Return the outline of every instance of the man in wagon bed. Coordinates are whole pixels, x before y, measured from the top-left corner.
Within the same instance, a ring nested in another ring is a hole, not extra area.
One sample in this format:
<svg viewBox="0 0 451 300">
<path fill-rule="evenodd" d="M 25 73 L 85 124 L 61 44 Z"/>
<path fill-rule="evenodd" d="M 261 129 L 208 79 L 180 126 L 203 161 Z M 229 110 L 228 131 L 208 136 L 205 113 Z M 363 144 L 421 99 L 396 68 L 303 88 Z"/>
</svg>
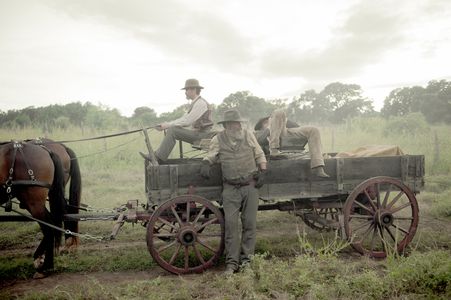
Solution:
<svg viewBox="0 0 451 300">
<path fill-rule="evenodd" d="M 207 101 L 200 96 L 200 94 L 202 87 L 197 79 L 187 79 L 182 90 L 185 90 L 186 99 L 192 101 L 187 113 L 181 117 L 170 122 L 163 123 L 157 126 L 156 130 L 166 130 L 166 134 L 160 146 L 155 153 L 160 163 L 166 161 L 175 145 L 177 139 L 190 143 L 192 143 L 198 140 L 211 137 L 210 132 L 213 125 L 211 114 L 211 109 Z"/>
<path fill-rule="evenodd" d="M 271 158 L 275 159 L 283 157 L 283 153 L 279 150 L 280 146 L 280 138 L 284 136 L 298 139 L 300 143 L 304 145 L 308 143 L 309 150 L 311 158 L 311 171 L 313 175 L 323 178 L 328 178 L 329 176 L 324 169 L 325 164 L 324 163 L 320 131 L 316 127 L 310 126 L 300 126 L 294 122 L 287 119 L 285 111 L 281 109 L 277 109 L 270 116 L 260 119 L 254 127 L 257 140 L 265 151 L 269 152 Z"/>
<path fill-rule="evenodd" d="M 208 178 L 210 165 L 217 162 L 221 163 L 223 182 L 222 204 L 224 209 L 225 223 L 225 238 L 226 268 L 225 275 L 230 275 L 239 270 L 240 263 L 243 266 L 249 263 L 250 256 L 254 254 L 256 239 L 256 221 L 258 206 L 258 192 L 257 188 L 261 181 L 262 176 L 258 177 L 259 172 L 266 172 L 266 159 L 264 153 L 252 132 L 241 127 L 243 120 L 238 111 L 233 109 L 225 112 L 223 120 L 217 123 L 223 125 L 225 129 L 214 137 L 211 141 L 209 151 L 203 161 L 201 172 L 202 176 Z M 238 224 L 241 212 L 241 228 Z"/>
</svg>

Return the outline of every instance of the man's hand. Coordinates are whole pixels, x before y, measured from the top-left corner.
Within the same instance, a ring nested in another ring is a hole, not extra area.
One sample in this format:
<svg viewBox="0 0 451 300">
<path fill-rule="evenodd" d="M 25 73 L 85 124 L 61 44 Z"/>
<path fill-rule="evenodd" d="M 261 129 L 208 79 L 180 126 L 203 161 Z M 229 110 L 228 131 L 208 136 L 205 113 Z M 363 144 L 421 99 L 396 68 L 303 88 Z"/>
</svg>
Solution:
<svg viewBox="0 0 451 300">
<path fill-rule="evenodd" d="M 266 178 L 267 174 L 267 170 L 266 169 L 262 169 L 258 174 L 256 180 L 255 187 L 257 188 L 261 188 L 265 183 Z"/>
<path fill-rule="evenodd" d="M 210 178 L 210 168 L 211 170 L 210 162 L 207 160 L 202 160 L 202 164 L 201 166 L 200 173 L 203 178 L 208 179 Z"/>
<path fill-rule="evenodd" d="M 162 131 L 169 128 L 170 127 L 169 123 L 165 123 L 167 122 L 163 123 L 162 123 L 158 125 L 155 127 L 158 131 Z"/>
</svg>

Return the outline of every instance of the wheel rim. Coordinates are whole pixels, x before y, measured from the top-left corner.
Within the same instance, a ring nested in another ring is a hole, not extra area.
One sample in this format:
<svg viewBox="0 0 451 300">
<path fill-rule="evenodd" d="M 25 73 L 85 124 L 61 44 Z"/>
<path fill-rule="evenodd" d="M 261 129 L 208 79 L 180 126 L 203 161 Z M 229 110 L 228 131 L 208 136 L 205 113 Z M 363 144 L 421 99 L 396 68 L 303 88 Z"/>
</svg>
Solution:
<svg viewBox="0 0 451 300">
<path fill-rule="evenodd" d="M 303 221 L 306 225 L 313 229 L 321 232 L 325 232 L 330 231 L 337 228 L 337 226 L 333 226 L 334 223 L 338 224 L 339 219 L 338 217 L 341 213 L 341 209 L 332 207 L 333 208 L 315 208 L 307 210 L 300 211 L 296 213 Z M 330 226 L 327 225 L 329 222 Z M 321 221 L 317 220 L 320 219 Z"/>
<path fill-rule="evenodd" d="M 159 207 L 153 213 L 147 226 L 147 246 L 151 255 L 160 266 L 170 272 L 177 274 L 181 274 L 197 272 L 201 272 L 212 266 L 222 254 L 224 247 L 224 220 L 223 215 L 220 210 L 209 201 L 201 197 L 192 195 L 184 195 L 172 199 L 164 203 Z"/>
<path fill-rule="evenodd" d="M 367 180 L 358 185 L 348 197 L 345 204 L 344 211 L 344 221 L 345 233 L 353 248 L 362 254 L 377 258 L 382 258 L 386 257 L 388 253 L 398 252 L 403 253 L 406 247 L 414 237 L 418 224 L 418 204 L 415 196 L 409 188 L 397 179 L 386 177 L 376 177 Z"/>
</svg>

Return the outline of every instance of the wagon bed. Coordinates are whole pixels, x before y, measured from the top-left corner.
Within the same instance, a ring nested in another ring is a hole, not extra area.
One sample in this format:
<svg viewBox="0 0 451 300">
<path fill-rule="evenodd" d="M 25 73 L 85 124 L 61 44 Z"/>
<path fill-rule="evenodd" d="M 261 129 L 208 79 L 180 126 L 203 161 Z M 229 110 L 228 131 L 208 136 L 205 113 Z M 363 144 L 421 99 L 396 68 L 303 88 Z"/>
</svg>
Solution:
<svg viewBox="0 0 451 300">
<path fill-rule="evenodd" d="M 391 252 L 403 253 L 415 235 L 419 217 L 417 200 L 415 196 L 424 186 L 424 155 L 412 155 L 342 158 L 331 156 L 325 160 L 325 170 L 331 178 L 322 178 L 311 175 L 310 159 L 295 154 L 293 158 L 269 161 L 265 183 L 259 191 L 260 199 L 259 210 L 273 210 L 290 211 L 301 218 L 309 227 L 319 231 L 337 230 L 359 253 L 373 257 L 384 257 Z M 196 158 L 170 160 L 162 166 L 145 161 L 145 186 L 148 203 L 147 208 L 152 214 L 147 225 L 147 245 L 152 256 L 164 269 L 177 274 L 202 271 L 210 267 L 222 254 L 224 243 L 224 223 L 221 205 L 222 178 L 219 164 L 213 165 L 210 179 L 205 179 L 200 176 L 201 159 Z"/>
</svg>

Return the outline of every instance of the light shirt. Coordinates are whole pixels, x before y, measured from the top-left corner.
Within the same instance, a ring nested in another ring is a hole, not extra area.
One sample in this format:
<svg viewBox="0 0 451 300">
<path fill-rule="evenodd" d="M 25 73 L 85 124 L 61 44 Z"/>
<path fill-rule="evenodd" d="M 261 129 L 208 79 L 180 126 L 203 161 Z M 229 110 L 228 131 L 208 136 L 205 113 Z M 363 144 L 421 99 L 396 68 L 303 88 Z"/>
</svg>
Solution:
<svg viewBox="0 0 451 300">
<path fill-rule="evenodd" d="M 170 127 L 178 126 L 182 127 L 186 127 L 191 126 L 208 110 L 208 105 L 204 98 L 203 100 L 200 95 L 195 99 L 193 101 L 192 108 L 190 112 L 187 113 L 181 117 L 168 123 Z"/>
<path fill-rule="evenodd" d="M 267 161 L 264 153 L 262 149 L 258 143 L 254 135 L 249 130 L 243 129 L 247 135 L 248 141 L 251 147 L 253 148 L 255 160 L 258 167 L 262 163 L 266 163 Z M 212 164 L 218 162 L 219 162 L 219 153 L 220 149 L 218 140 L 217 135 L 212 138 L 210 143 L 209 150 L 207 154 L 203 159 L 208 161 Z M 234 142 L 227 136 L 230 142 L 235 146 L 236 142 Z"/>
</svg>

